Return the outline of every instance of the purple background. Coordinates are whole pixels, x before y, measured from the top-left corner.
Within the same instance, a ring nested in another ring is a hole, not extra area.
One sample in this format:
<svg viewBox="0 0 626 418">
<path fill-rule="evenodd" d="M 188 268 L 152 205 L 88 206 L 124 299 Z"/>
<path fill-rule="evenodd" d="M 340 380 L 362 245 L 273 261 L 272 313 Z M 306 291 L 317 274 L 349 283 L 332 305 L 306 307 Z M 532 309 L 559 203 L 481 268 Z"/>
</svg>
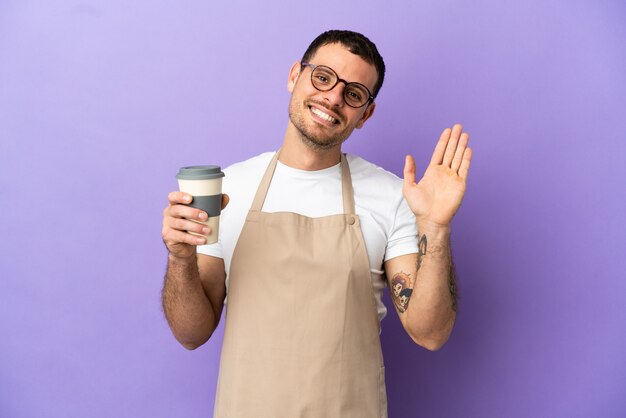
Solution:
<svg viewBox="0 0 626 418">
<path fill-rule="evenodd" d="M 625 223 L 626 7 L 622 1 L 445 1 L 285 3 L 274 1 L 55 1 L 1 0 L 0 7 L 0 407 L 1 417 L 211 417 L 222 329 L 203 347 L 190 353 L 174 342 L 159 306 L 166 254 L 160 236 L 161 213 L 179 166 L 200 163 L 228 164 L 279 146 L 287 122 L 287 74 L 313 37 L 329 27 L 362 31 L 378 44 L 389 70 L 374 118 L 348 141 L 346 148 L 401 175 L 404 153 L 413 153 L 422 172 L 441 129 L 458 121 L 465 123 L 475 152 L 466 199 L 454 223 L 453 240 L 462 297 L 457 325 L 447 346 L 433 354 L 413 345 L 392 312 L 382 324 L 391 417 L 626 417 L 626 256 Z"/>
</svg>

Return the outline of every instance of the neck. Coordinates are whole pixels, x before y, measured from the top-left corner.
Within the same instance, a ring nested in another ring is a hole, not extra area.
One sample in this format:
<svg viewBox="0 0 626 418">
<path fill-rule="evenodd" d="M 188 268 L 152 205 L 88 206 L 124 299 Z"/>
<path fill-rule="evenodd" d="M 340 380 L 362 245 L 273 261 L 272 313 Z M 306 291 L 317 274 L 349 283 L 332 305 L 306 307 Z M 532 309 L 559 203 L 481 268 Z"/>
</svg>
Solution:
<svg viewBox="0 0 626 418">
<path fill-rule="evenodd" d="M 290 167 L 303 170 L 313 171 L 328 168 L 337 164 L 340 162 L 341 149 L 340 145 L 326 150 L 320 150 L 314 149 L 306 144 L 300 137 L 301 133 L 289 122 L 279 157 L 280 162 Z"/>
</svg>

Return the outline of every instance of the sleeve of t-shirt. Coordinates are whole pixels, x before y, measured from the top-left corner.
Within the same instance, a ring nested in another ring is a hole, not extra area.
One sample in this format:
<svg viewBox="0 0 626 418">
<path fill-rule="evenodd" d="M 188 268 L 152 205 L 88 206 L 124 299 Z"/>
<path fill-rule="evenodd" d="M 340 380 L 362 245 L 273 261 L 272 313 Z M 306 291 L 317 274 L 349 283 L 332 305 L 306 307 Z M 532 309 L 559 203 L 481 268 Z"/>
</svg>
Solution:
<svg viewBox="0 0 626 418">
<path fill-rule="evenodd" d="M 219 240 L 215 244 L 201 245 L 197 246 L 197 253 L 211 256 L 224 259 L 222 245 Z"/>
<path fill-rule="evenodd" d="M 404 198 L 402 197 L 397 207 L 388 240 L 384 258 L 384 261 L 403 255 L 416 253 L 418 252 L 417 239 L 417 225 L 415 217 Z"/>
</svg>

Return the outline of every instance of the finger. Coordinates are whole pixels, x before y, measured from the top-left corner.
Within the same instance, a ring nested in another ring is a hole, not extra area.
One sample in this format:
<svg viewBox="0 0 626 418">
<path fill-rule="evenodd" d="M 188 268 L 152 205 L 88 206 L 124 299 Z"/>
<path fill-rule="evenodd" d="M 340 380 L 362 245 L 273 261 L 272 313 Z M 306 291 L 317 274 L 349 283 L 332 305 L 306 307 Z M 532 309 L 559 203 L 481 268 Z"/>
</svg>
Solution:
<svg viewBox="0 0 626 418">
<path fill-rule="evenodd" d="M 453 128 L 447 145 L 442 164 L 445 166 L 450 167 L 453 159 L 462 130 L 462 126 L 459 124 L 455 124 Z"/>
<path fill-rule="evenodd" d="M 409 186 L 415 183 L 415 163 L 413 157 L 410 155 L 405 156 L 404 177 L 404 182 L 405 186 Z"/>
<path fill-rule="evenodd" d="M 167 234 L 163 236 L 164 241 L 168 247 L 173 244 L 181 244 L 198 245 L 202 245 L 206 243 L 206 238 L 204 237 L 194 235 L 181 231 L 170 229 Z"/>
<path fill-rule="evenodd" d="M 446 128 L 442 133 L 436 146 L 431 159 L 431 164 L 435 164 L 437 165 L 442 163 L 447 144 L 450 137 L 451 132 L 451 128 Z"/>
<path fill-rule="evenodd" d="M 462 161 L 465 150 L 466 150 L 469 138 L 469 133 L 463 133 L 460 138 L 452 161 L 451 168 L 454 172 L 458 171 Z"/>
<path fill-rule="evenodd" d="M 471 148 L 467 147 L 464 152 L 462 161 L 458 172 L 460 177 L 464 180 L 466 180 L 467 179 L 471 161 L 473 153 Z"/>
<path fill-rule="evenodd" d="M 184 218 L 192 220 L 206 221 L 208 218 L 208 214 L 205 212 L 199 209 L 184 205 L 169 205 L 165 210 L 164 216 L 168 217 L 179 218 Z"/>
<path fill-rule="evenodd" d="M 165 226 L 171 229 L 186 232 L 193 232 L 198 234 L 208 236 L 212 230 L 207 225 L 197 222 L 181 219 L 174 218 Z"/>
<path fill-rule="evenodd" d="M 172 204 L 187 204 L 191 203 L 192 199 L 193 199 L 191 195 L 187 193 L 183 192 L 176 191 L 168 194 L 168 201 Z"/>
<path fill-rule="evenodd" d="M 228 204 L 230 200 L 229 196 L 227 194 L 223 194 L 222 197 L 222 209 L 224 209 Z"/>
</svg>

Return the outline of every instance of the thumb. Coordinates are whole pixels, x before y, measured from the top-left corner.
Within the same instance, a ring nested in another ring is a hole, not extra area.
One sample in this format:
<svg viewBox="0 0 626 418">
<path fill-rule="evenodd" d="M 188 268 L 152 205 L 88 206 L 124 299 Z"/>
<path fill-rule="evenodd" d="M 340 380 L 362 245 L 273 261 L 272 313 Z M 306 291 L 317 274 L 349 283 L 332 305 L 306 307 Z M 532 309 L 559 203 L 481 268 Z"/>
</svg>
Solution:
<svg viewBox="0 0 626 418">
<path fill-rule="evenodd" d="M 412 186 L 415 182 L 415 171 L 416 173 L 415 161 L 411 155 L 407 155 L 405 158 L 404 175 L 404 186 Z"/>
<path fill-rule="evenodd" d="M 222 194 L 222 209 L 224 209 L 228 204 L 230 200 L 229 196 L 226 194 Z"/>
</svg>

